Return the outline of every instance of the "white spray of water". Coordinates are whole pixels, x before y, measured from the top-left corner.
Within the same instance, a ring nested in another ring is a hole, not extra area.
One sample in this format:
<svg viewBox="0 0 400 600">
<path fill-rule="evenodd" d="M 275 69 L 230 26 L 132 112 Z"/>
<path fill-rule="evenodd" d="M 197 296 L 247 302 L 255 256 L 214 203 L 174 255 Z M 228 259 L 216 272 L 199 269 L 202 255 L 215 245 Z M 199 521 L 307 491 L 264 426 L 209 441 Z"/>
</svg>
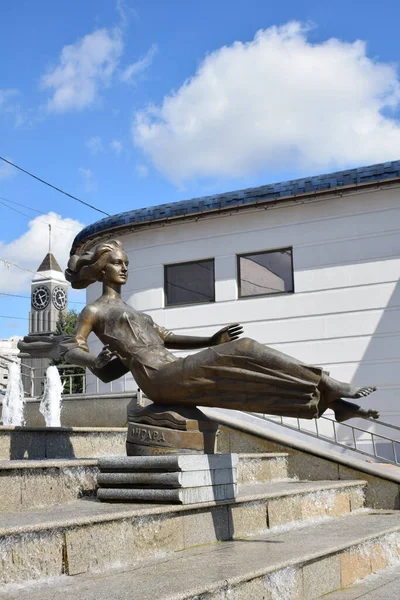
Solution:
<svg viewBox="0 0 400 600">
<path fill-rule="evenodd" d="M 43 397 L 40 404 L 39 410 L 45 419 L 46 426 L 55 427 L 61 427 L 61 422 L 60 418 L 61 414 L 61 397 L 63 389 L 63 385 L 60 378 L 58 370 L 56 366 L 49 366 L 46 371 L 46 377 Z"/>
<path fill-rule="evenodd" d="M 273 573 L 267 574 L 264 578 L 265 585 L 270 592 L 272 600 L 290 600 L 296 596 L 297 597 L 296 591 L 297 587 L 297 579 L 298 569 L 288 567 Z"/>
<path fill-rule="evenodd" d="M 8 371 L 8 381 L 6 394 L 3 400 L 2 413 L 2 421 L 4 426 L 20 426 L 24 425 L 24 393 L 21 374 L 21 366 L 17 361 L 10 364 Z"/>
</svg>

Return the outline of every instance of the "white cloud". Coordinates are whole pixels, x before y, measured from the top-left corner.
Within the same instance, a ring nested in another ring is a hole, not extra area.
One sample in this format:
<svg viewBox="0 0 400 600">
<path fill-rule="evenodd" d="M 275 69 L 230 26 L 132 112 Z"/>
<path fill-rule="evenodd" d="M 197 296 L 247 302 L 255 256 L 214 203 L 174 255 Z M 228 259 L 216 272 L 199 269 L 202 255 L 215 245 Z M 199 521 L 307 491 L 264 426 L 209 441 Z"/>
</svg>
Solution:
<svg viewBox="0 0 400 600">
<path fill-rule="evenodd" d="M 277 169 L 308 171 L 400 158 L 400 122 L 394 118 L 394 111 L 400 105 L 400 83 L 394 66 L 367 58 L 365 42 L 348 43 L 333 38 L 315 45 L 307 40 L 307 29 L 295 21 L 283 26 L 259 31 L 252 41 L 220 48 L 206 57 L 195 74 L 176 91 L 165 97 L 161 106 L 148 108 L 136 114 L 133 125 L 133 140 L 150 156 L 157 168 L 177 183 L 195 177 L 224 176 L 241 176 L 260 170 L 273 172 Z"/>
<path fill-rule="evenodd" d="M 16 174 L 16 169 L 11 165 L 2 161 L 0 161 L 0 180 L 3 180 L 13 178 Z M 8 160 L 12 160 L 10 159 L 8 158 Z"/>
<path fill-rule="evenodd" d="M 117 0 L 116 5 L 116 9 L 119 16 L 120 22 L 120 26 L 125 29 L 127 27 L 131 17 L 138 19 L 138 14 L 136 10 L 131 6 L 122 0 Z"/>
<path fill-rule="evenodd" d="M 146 178 L 148 175 L 149 170 L 147 166 L 143 164 L 137 164 L 136 167 L 135 166 L 137 176 L 142 179 Z"/>
<path fill-rule="evenodd" d="M 86 147 L 90 150 L 93 155 L 95 155 L 102 152 L 104 148 L 103 149 L 103 144 L 101 138 L 98 136 L 94 136 L 90 138 L 85 142 Z"/>
<path fill-rule="evenodd" d="M 0 89 L 0 109 L 4 107 L 8 103 L 9 99 L 14 97 L 18 95 L 18 91 L 16 89 L 12 89 L 8 88 L 10 89 Z"/>
<path fill-rule="evenodd" d="M 154 43 L 144 57 L 134 63 L 133 63 L 124 69 L 121 74 L 121 80 L 125 83 L 133 83 L 136 76 L 145 70 L 150 66 L 157 51 L 157 47 Z"/>
<path fill-rule="evenodd" d="M 123 147 L 122 143 L 118 140 L 112 140 L 112 141 L 110 144 L 111 149 L 119 156 L 123 149 Z"/>
<path fill-rule="evenodd" d="M 62 269 L 65 269 L 69 256 L 69 251 L 74 238 L 83 225 L 79 221 L 69 218 L 64 218 L 53 212 L 46 214 L 29 221 L 28 230 L 18 238 L 8 243 L 0 242 L 0 255 L 5 260 L 35 272 L 48 251 L 48 223 L 52 224 L 52 251 Z M 12 266 L 8 267 L 0 260 L 0 291 L 6 293 L 15 293 L 19 291 L 28 291 L 33 273 Z"/>
<path fill-rule="evenodd" d="M 93 192 L 97 190 L 97 183 L 93 173 L 91 169 L 79 168 L 78 170 L 81 177 L 83 181 L 85 190 L 87 192 Z"/>
<path fill-rule="evenodd" d="M 58 65 L 47 72 L 42 78 L 42 86 L 46 89 L 52 90 L 52 96 L 48 102 L 47 107 L 50 112 L 62 113 L 72 110 L 78 111 L 93 105 L 101 89 L 109 85 L 113 74 L 117 66 L 123 50 L 122 32 L 116 28 L 112 30 L 106 29 L 99 29 L 83 37 L 74 44 L 64 46 L 61 52 Z"/>
<path fill-rule="evenodd" d="M 15 127 L 20 126 L 25 120 L 25 115 L 23 111 L 19 102 L 16 102 L 16 98 L 20 97 L 17 89 L 10 89 L 0 89 L 0 112 L 7 116 L 10 116 L 14 121 Z"/>
</svg>

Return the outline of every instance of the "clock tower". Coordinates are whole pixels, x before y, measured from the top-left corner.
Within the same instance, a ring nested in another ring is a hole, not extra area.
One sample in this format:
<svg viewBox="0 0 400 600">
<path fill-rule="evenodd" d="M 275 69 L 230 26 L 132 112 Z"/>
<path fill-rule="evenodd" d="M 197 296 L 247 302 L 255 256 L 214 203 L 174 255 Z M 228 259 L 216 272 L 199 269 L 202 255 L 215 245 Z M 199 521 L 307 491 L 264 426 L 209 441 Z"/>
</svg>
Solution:
<svg viewBox="0 0 400 600">
<path fill-rule="evenodd" d="M 50 251 L 43 260 L 32 280 L 31 287 L 31 311 L 29 317 L 30 329 L 29 334 L 49 334 L 55 330 L 60 311 L 67 309 L 67 303 L 68 285 L 63 273 L 58 263 L 53 254 Z"/>
</svg>

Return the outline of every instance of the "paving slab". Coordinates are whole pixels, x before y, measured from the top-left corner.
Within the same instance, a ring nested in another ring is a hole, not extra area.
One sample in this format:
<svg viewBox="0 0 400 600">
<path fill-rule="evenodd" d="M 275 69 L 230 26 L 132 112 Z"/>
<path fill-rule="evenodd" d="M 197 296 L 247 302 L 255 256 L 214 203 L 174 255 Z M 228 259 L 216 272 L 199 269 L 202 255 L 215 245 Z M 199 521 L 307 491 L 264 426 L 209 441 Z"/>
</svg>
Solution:
<svg viewBox="0 0 400 600">
<path fill-rule="evenodd" d="M 200 547 L 171 554 L 168 558 L 113 572 L 77 576 L 72 578 L 60 577 L 32 585 L 5 585 L 0 590 L 0 597 L 9 600 L 76 600 L 81 597 L 87 600 L 130 600 L 135 597 L 144 600 L 192 600 L 196 598 L 221 600 L 225 598 L 261 600 L 275 598 L 279 586 L 277 574 L 286 579 L 286 588 L 292 584 L 300 587 L 299 592 L 290 596 L 310 600 L 303 593 L 303 569 L 315 567 L 318 572 L 320 561 L 323 565 L 329 557 L 338 553 L 346 559 L 347 553 L 358 549 L 361 554 L 378 542 L 396 545 L 400 542 L 400 515 L 394 511 L 372 511 L 362 514 L 354 515 L 299 529 L 282 532 L 272 532 L 259 536 Z M 270 594 L 274 587 L 275 597 Z M 388 581 L 392 588 L 395 583 Z M 400 560 L 399 552 L 395 560 Z M 375 595 L 374 600 L 380 597 Z"/>
</svg>

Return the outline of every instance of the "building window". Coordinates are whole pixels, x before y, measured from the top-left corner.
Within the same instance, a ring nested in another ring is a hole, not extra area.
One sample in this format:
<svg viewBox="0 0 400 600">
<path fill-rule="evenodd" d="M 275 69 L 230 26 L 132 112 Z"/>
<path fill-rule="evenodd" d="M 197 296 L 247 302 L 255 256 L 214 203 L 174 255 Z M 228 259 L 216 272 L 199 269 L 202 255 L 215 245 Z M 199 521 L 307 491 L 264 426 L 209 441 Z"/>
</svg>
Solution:
<svg viewBox="0 0 400 600">
<path fill-rule="evenodd" d="M 238 278 L 239 298 L 284 293 L 291 293 L 294 291 L 293 272 L 292 248 L 286 248 L 277 250 L 245 254 L 237 257 L 238 263 Z"/>
<path fill-rule="evenodd" d="M 214 259 L 207 259 L 164 266 L 165 286 L 165 302 L 166 306 L 214 302 L 215 296 Z"/>
</svg>

